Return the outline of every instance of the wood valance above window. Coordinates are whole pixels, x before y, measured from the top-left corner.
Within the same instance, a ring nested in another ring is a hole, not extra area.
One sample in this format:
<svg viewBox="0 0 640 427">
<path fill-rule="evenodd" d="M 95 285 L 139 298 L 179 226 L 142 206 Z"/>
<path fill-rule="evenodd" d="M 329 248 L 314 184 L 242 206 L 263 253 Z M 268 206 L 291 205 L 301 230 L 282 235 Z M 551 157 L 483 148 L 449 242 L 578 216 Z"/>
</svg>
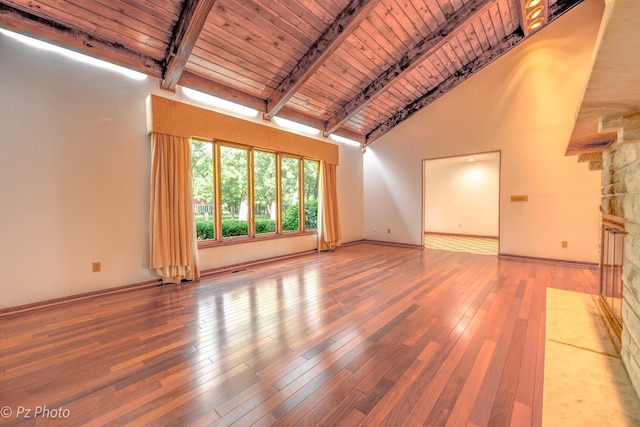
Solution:
<svg viewBox="0 0 640 427">
<path fill-rule="evenodd" d="M 339 149 L 337 145 L 317 140 L 251 121 L 237 118 L 155 95 L 150 95 L 147 99 L 147 131 L 187 138 L 201 138 L 207 140 L 222 140 L 321 160 L 331 164 L 338 165 L 339 161 Z"/>
</svg>

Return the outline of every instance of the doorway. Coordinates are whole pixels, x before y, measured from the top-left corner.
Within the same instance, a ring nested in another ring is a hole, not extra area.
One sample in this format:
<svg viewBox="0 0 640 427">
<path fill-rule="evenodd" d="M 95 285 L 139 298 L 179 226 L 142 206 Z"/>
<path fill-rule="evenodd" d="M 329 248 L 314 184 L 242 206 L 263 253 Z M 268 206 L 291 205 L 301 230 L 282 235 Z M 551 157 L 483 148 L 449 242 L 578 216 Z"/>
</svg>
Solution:
<svg viewBox="0 0 640 427">
<path fill-rule="evenodd" d="M 425 248 L 490 255 L 497 255 L 499 251 L 499 210 L 500 152 L 490 152 L 427 160 L 423 160 L 423 224 L 424 244 Z"/>
</svg>

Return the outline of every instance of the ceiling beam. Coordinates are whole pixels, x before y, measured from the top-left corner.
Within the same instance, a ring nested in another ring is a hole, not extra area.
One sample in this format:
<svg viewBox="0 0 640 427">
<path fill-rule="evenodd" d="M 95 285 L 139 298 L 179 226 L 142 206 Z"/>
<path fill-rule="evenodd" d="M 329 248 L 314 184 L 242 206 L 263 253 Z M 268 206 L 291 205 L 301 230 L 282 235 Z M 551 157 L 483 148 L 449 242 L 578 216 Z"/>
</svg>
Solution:
<svg viewBox="0 0 640 427">
<path fill-rule="evenodd" d="M 524 39 L 522 32 L 519 28 L 517 31 L 509 35 L 498 44 L 491 49 L 485 52 L 450 76 L 437 86 L 419 98 L 407 105 L 391 117 L 382 123 L 375 129 L 366 136 L 366 141 L 365 145 L 369 145 L 397 125 L 415 114 L 423 108 L 432 103 L 441 97 L 503 54 L 508 51 Z"/>
<path fill-rule="evenodd" d="M 266 107 L 266 101 L 263 99 L 215 82 L 199 75 L 185 71 L 179 80 L 178 84 L 216 97 L 264 112 Z M 286 106 L 279 112 L 278 116 L 287 119 L 321 130 L 326 127 L 326 121 L 300 112 Z M 335 134 L 364 143 L 364 136 L 347 130 L 341 130 Z"/>
<path fill-rule="evenodd" d="M 365 146 L 369 145 L 400 123 L 407 119 L 451 90 L 481 69 L 505 53 L 525 39 L 523 30 L 520 28 L 503 39 L 500 43 L 484 53 L 449 77 L 433 89 L 414 101 L 405 106 L 402 110 L 398 112 L 378 126 L 366 136 Z M 548 23 L 553 22 L 565 13 L 582 2 L 584 0 L 559 0 L 548 10 Z"/>
<path fill-rule="evenodd" d="M 585 0 L 557 0 L 554 4 L 549 7 L 548 14 L 548 23 L 552 22 L 574 7 L 578 5 Z"/>
<path fill-rule="evenodd" d="M 415 46 L 404 54 L 398 61 L 381 74 L 336 113 L 328 122 L 326 132 L 332 133 L 371 102 L 384 92 L 385 88 L 404 77 L 420 64 L 422 60 L 442 47 L 457 30 L 467 25 L 494 4 L 496 0 L 473 0 L 459 9 L 448 19 Z"/>
<path fill-rule="evenodd" d="M 181 74 L 178 84 L 216 97 L 248 107 L 256 109 L 260 112 L 264 112 L 266 107 L 265 100 L 238 90 L 215 82 L 205 77 L 186 71 Z"/>
<path fill-rule="evenodd" d="M 361 23 L 379 2 L 379 0 L 351 0 L 347 6 L 336 18 L 322 35 L 311 47 L 278 86 L 267 100 L 267 109 L 265 115 L 267 119 L 274 117 L 286 103 L 340 45 Z"/>
<path fill-rule="evenodd" d="M 84 54 L 110 62 L 145 74 L 153 77 L 160 78 L 162 74 L 162 66 L 159 60 L 131 51 L 120 44 L 100 39 L 77 29 L 49 21 L 31 14 L 0 3 L 0 21 L 4 28 Z"/>
<path fill-rule="evenodd" d="M 227 86 L 215 82 L 199 75 L 186 71 L 181 76 L 178 84 L 216 97 L 264 112 L 266 107 L 266 102 L 263 98 L 256 97 Z M 289 107 L 284 106 L 277 116 L 293 121 L 321 130 L 326 127 L 326 122 L 321 119 L 301 113 Z M 342 129 L 334 134 L 362 143 L 365 142 L 364 136 L 348 130 Z"/>
<path fill-rule="evenodd" d="M 205 24 L 207 18 L 216 0 L 187 0 L 174 30 L 172 38 L 165 61 L 165 68 L 161 84 L 161 88 L 170 91 L 174 91 L 191 53 Z"/>
</svg>

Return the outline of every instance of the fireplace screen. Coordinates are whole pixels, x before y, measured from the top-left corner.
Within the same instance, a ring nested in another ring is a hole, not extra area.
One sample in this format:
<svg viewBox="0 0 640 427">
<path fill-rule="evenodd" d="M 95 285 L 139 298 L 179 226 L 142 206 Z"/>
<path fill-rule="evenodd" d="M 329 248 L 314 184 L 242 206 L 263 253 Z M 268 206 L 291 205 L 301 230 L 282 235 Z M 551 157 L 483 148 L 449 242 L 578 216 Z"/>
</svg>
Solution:
<svg viewBox="0 0 640 427">
<path fill-rule="evenodd" d="M 608 216 L 603 219 L 601 257 L 600 284 L 600 293 L 603 301 L 618 327 L 622 327 L 623 316 L 622 315 L 622 293 L 623 289 L 622 274 L 622 268 L 624 256 L 624 240 L 625 236 L 624 219 L 617 217 Z"/>
</svg>

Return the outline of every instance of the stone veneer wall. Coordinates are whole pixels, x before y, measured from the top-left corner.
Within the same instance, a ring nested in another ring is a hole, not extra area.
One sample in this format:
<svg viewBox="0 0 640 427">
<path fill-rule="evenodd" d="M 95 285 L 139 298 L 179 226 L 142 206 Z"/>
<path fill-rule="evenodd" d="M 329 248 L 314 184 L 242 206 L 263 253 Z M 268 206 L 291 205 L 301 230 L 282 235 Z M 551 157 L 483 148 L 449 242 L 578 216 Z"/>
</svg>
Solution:
<svg viewBox="0 0 640 427">
<path fill-rule="evenodd" d="M 624 284 L 623 295 L 623 323 L 621 357 L 636 391 L 640 396 L 640 158 L 639 154 L 640 143 L 622 143 L 618 140 L 602 153 L 602 178 L 603 194 L 601 208 L 602 212 L 626 218 L 625 258 L 623 262 L 623 270 L 622 279 Z"/>
</svg>

